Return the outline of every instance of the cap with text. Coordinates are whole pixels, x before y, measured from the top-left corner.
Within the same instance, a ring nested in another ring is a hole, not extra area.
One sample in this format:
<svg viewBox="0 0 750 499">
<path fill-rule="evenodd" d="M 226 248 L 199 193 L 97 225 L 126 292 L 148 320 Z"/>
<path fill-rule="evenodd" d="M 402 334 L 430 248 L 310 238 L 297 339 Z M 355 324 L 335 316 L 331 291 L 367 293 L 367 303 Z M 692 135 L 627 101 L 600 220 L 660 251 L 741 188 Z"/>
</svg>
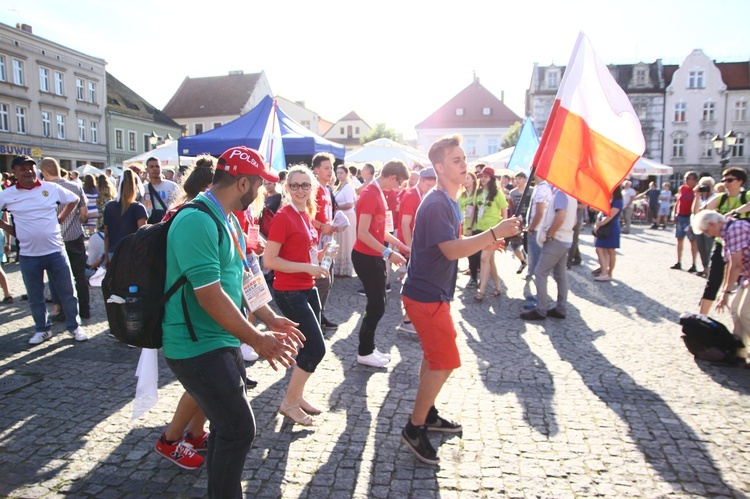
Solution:
<svg viewBox="0 0 750 499">
<path fill-rule="evenodd" d="M 24 155 L 20 156 L 16 156 L 12 161 L 12 167 L 14 167 L 25 164 L 30 162 L 31 163 L 36 165 L 36 161 L 29 156 L 27 155 Z"/>
<path fill-rule="evenodd" d="M 279 178 L 277 174 L 265 166 L 263 159 L 257 151 L 243 146 L 231 148 L 225 151 L 219 158 L 217 166 L 217 170 L 222 170 L 234 176 L 241 175 L 256 175 L 269 182 L 278 182 Z"/>
</svg>

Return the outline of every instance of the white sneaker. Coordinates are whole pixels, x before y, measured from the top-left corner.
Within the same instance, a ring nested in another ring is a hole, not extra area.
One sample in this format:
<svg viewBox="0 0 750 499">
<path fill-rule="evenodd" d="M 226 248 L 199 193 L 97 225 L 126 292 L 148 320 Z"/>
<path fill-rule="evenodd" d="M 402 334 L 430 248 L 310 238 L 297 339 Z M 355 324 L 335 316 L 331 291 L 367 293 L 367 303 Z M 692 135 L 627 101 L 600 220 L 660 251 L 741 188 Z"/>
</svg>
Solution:
<svg viewBox="0 0 750 499">
<path fill-rule="evenodd" d="M 37 332 L 33 335 L 29 341 L 29 344 L 34 345 L 40 344 L 45 341 L 52 337 L 51 331 L 47 331 L 45 332 Z"/>
<path fill-rule="evenodd" d="M 73 331 L 69 331 L 69 335 L 70 333 L 76 341 L 80 342 L 87 341 L 88 337 L 85 333 L 83 329 L 79 326 Z"/>
<path fill-rule="evenodd" d="M 384 358 L 380 357 L 373 352 L 366 356 L 357 355 L 357 362 L 360 364 L 373 367 L 385 367 L 389 362 L 389 360 Z"/>
<path fill-rule="evenodd" d="M 242 343 L 240 347 L 242 355 L 244 360 L 250 362 L 258 360 L 259 356 L 249 344 Z"/>
<path fill-rule="evenodd" d="M 396 325 L 396 329 L 403 332 L 411 334 L 416 334 L 416 331 L 412 323 L 406 323 L 402 321 L 397 327 Z"/>
<path fill-rule="evenodd" d="M 600 282 L 605 282 L 610 281 L 612 280 L 611 276 L 607 275 L 600 275 L 595 277 L 594 276 L 594 280 Z"/>
<path fill-rule="evenodd" d="M 386 353 L 381 352 L 376 348 L 373 352 L 375 355 L 383 359 L 390 361 L 391 359 L 391 355 Z"/>
</svg>

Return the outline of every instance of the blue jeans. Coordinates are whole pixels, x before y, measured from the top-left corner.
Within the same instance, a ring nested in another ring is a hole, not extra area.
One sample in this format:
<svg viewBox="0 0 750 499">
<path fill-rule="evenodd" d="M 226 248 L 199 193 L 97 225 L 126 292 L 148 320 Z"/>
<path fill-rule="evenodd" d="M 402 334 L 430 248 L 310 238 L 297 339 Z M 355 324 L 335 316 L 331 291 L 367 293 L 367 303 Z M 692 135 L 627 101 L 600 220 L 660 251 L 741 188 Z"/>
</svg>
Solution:
<svg viewBox="0 0 750 499">
<path fill-rule="evenodd" d="M 255 419 L 246 395 L 245 376 L 245 364 L 239 348 L 220 348 L 195 357 L 184 359 L 166 359 L 167 364 L 188 393 L 194 398 L 210 422 L 210 433 L 205 461 L 208 473 L 207 497 L 219 498 L 242 497 L 241 480 L 245 460 L 255 437 Z"/>
<path fill-rule="evenodd" d="M 325 355 L 326 349 L 320 324 L 321 306 L 317 288 L 314 287 L 308 290 L 280 291 L 276 290 L 274 294 L 276 302 L 280 310 L 285 317 L 299 324 L 298 329 L 302 332 L 306 339 L 296 358 L 296 365 L 305 372 L 313 373 Z"/>
<path fill-rule="evenodd" d="M 43 256 L 20 256 L 20 267 L 29 299 L 29 303 L 35 326 L 35 332 L 51 331 L 51 325 L 45 304 L 44 289 L 44 272 L 46 271 L 50 284 L 50 288 L 54 287 L 56 293 L 59 298 L 65 318 L 65 326 L 68 331 L 74 331 L 80 324 L 80 319 L 78 315 L 78 301 L 73 284 L 73 278 L 67 255 L 63 250 Z"/>
</svg>

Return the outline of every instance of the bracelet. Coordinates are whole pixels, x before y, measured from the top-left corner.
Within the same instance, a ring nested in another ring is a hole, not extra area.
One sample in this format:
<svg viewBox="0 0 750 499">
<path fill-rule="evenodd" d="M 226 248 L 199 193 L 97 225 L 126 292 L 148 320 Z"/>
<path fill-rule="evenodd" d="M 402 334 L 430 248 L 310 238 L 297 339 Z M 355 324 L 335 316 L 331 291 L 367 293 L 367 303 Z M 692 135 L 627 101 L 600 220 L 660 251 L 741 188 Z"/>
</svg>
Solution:
<svg viewBox="0 0 750 499">
<path fill-rule="evenodd" d="M 391 248 L 387 248 L 383 251 L 382 256 L 384 259 L 388 259 L 392 253 L 393 252 Z"/>
<path fill-rule="evenodd" d="M 489 230 L 495 242 L 499 240 L 498 239 L 495 234 L 493 228 L 490 228 Z"/>
<path fill-rule="evenodd" d="M 725 291 L 724 289 L 723 294 L 727 294 L 729 295 L 734 294 L 734 291 L 726 290 Z"/>
</svg>

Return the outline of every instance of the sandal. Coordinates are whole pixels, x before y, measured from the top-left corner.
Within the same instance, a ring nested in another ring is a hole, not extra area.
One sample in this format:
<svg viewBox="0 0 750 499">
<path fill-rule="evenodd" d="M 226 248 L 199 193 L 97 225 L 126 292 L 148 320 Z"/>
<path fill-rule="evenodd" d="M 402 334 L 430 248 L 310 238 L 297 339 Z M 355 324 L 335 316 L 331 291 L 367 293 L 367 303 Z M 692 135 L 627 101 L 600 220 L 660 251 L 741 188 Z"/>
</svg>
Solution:
<svg viewBox="0 0 750 499">
<path fill-rule="evenodd" d="M 488 295 L 491 299 L 492 298 L 502 295 L 502 291 L 498 289 L 496 289 Z"/>
<path fill-rule="evenodd" d="M 599 276 L 602 272 L 602 271 L 601 267 L 596 269 L 591 272 L 593 276 Z"/>
<path fill-rule="evenodd" d="M 302 410 L 309 415 L 320 415 L 322 412 L 322 410 L 312 405 L 303 398 L 300 398 L 299 405 Z"/>
<path fill-rule="evenodd" d="M 481 302 L 484 298 L 485 294 L 482 292 L 477 292 L 474 296 L 474 300 L 479 301 Z"/>
<path fill-rule="evenodd" d="M 13 303 L 14 302 L 14 298 L 11 296 L 6 296 L 2 301 L 2 303 L 7 304 Z"/>
<path fill-rule="evenodd" d="M 305 426 L 312 426 L 314 422 L 313 418 L 307 414 L 301 409 L 299 404 L 293 404 L 285 407 L 283 402 L 278 412 L 287 418 L 291 419 L 294 423 L 299 424 Z"/>
</svg>

